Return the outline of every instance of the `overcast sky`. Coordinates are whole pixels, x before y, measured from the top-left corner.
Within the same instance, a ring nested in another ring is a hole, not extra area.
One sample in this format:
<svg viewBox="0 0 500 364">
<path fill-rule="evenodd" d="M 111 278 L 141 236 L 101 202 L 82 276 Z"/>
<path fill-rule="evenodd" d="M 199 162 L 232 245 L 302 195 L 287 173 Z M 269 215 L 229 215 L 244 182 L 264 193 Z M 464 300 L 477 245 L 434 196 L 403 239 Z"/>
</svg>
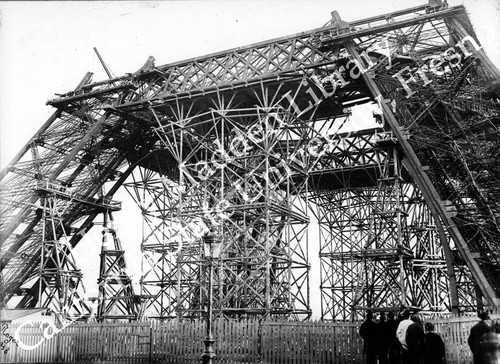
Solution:
<svg viewBox="0 0 500 364">
<path fill-rule="evenodd" d="M 93 2 L 0 2 L 0 167 L 4 167 L 54 111 L 44 103 L 56 93 L 63 93 L 75 88 L 87 71 L 94 72 L 94 81 L 106 79 L 106 75 L 93 50 L 95 46 L 116 76 L 139 69 L 149 56 L 154 56 L 158 65 L 313 29 L 322 26 L 329 20 L 331 11 L 337 10 L 345 21 L 356 20 L 396 10 L 424 4 L 426 0 L 330 0 L 326 1 L 201 1 Z M 498 66 L 500 62 L 499 46 L 495 43 L 500 39 L 500 14 L 498 0 L 467 0 L 465 4 L 481 41 L 490 57 Z M 96 269 L 92 268 L 91 281 L 95 282 Z M 460 5 L 463 1 L 449 1 L 450 5 Z"/>
<path fill-rule="evenodd" d="M 344 20 L 355 20 L 374 15 L 422 4 L 426 0 L 331 0 L 324 1 L 210 1 L 86 2 L 0 2 L 1 18 L 0 43 L 0 128 L 1 166 L 7 164 L 54 110 L 44 104 L 57 93 L 73 90 L 87 71 L 94 72 L 94 82 L 107 78 L 93 50 L 95 45 L 115 75 L 137 71 L 151 54 L 158 65 L 316 28 L 326 23 L 332 10 L 337 10 Z M 498 41 L 500 30 L 500 18 L 498 0 L 468 0 L 466 6 L 472 17 L 481 41 L 490 55 L 499 63 L 498 45 L 493 42 Z M 451 5 L 457 5 L 462 1 L 450 1 Z"/>
</svg>

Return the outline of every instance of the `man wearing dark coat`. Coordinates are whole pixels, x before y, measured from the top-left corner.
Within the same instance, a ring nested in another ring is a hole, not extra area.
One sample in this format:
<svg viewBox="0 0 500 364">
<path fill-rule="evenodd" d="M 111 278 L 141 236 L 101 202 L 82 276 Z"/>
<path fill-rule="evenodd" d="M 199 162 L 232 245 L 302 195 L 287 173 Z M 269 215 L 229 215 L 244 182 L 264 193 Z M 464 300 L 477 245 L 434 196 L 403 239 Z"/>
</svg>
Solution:
<svg viewBox="0 0 500 364">
<path fill-rule="evenodd" d="M 439 335 L 434 332 L 434 325 L 431 323 L 426 323 L 425 328 L 426 332 L 424 336 L 424 362 L 427 364 L 443 364 L 445 360 L 445 347 L 444 343 L 442 339 Z"/>
<path fill-rule="evenodd" d="M 398 339 L 396 334 L 399 323 L 399 321 L 395 319 L 395 316 L 393 312 L 389 312 L 387 324 L 389 333 L 388 348 L 389 364 L 400 364 L 401 360 L 401 345 Z"/>
<path fill-rule="evenodd" d="M 482 363 L 487 364 L 496 364 L 500 363 L 500 322 L 494 322 L 491 327 L 491 331 L 482 335 L 479 346 L 479 350 L 481 354 Z"/>
<path fill-rule="evenodd" d="M 359 331 L 360 336 L 363 338 L 364 344 L 364 353 L 366 356 L 366 364 L 376 364 L 377 360 L 377 324 L 373 320 L 373 314 L 369 309 L 366 315 L 366 319 L 361 325 Z"/>
<path fill-rule="evenodd" d="M 389 342 L 391 338 L 390 330 L 386 321 L 386 317 L 384 312 L 381 312 L 379 322 L 375 325 L 377 325 L 377 350 L 378 364 L 388 364 L 388 354 Z"/>
<path fill-rule="evenodd" d="M 414 322 L 408 326 L 406 333 L 406 342 L 408 349 L 408 358 L 410 364 L 423 364 L 424 342 L 424 333 L 420 318 L 416 313 L 410 319 Z"/>
<path fill-rule="evenodd" d="M 480 321 L 473 326 L 470 331 L 470 334 L 468 338 L 468 344 L 473 355 L 473 364 L 483 364 L 483 361 L 481 357 L 481 352 L 479 349 L 482 336 L 486 333 L 491 332 L 491 328 L 486 321 L 489 317 L 488 313 L 481 310 L 478 314 Z"/>
</svg>

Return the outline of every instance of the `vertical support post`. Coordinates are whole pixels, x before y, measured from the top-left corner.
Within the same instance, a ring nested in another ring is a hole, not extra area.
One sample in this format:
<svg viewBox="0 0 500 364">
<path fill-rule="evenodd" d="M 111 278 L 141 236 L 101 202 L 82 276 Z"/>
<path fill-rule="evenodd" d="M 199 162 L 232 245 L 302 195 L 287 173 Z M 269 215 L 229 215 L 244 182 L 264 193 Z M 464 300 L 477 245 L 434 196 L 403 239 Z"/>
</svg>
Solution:
<svg viewBox="0 0 500 364">
<path fill-rule="evenodd" d="M 150 364 L 152 363 L 152 359 L 153 347 L 152 349 L 153 341 L 153 330 L 152 323 L 150 323 L 149 332 L 150 330 L 149 341 L 149 359 L 148 363 Z"/>
<path fill-rule="evenodd" d="M 435 219 L 437 229 L 445 258 L 449 283 L 450 291 L 451 310 L 454 317 L 458 317 L 460 313 L 459 310 L 459 300 L 457 286 L 457 281 L 453 263 L 452 254 L 444 229 L 443 225 L 439 219 Z"/>
<path fill-rule="evenodd" d="M 395 147 L 392 151 L 392 158 L 394 165 L 394 170 L 393 174 L 394 178 L 394 193 L 396 194 L 395 201 L 396 220 L 397 220 L 396 226 L 397 228 L 397 240 L 396 245 L 400 253 L 399 258 L 399 283 L 401 295 L 401 299 L 403 303 L 407 304 L 408 302 L 406 288 L 405 283 L 404 258 L 401 252 L 403 248 L 403 230 L 401 214 L 402 210 L 401 196 L 400 183 L 401 185 L 400 176 L 400 165 L 399 161 L 398 152 Z M 389 166 L 389 172 L 390 170 L 390 164 Z"/>
<path fill-rule="evenodd" d="M 55 335 L 56 337 L 56 363 L 59 363 L 63 361 L 61 357 L 61 348 L 60 343 L 61 335 L 65 333 L 62 332 Z"/>
<path fill-rule="evenodd" d="M 212 364 L 215 357 L 216 356 L 214 350 L 213 345 L 215 341 L 212 334 L 212 297 L 213 293 L 212 289 L 213 271 L 213 257 L 207 257 L 208 269 L 209 276 L 208 277 L 208 293 L 207 312 L 206 333 L 206 337 L 204 341 L 205 347 L 205 351 L 202 356 L 203 361 L 201 362 L 204 364 Z"/>
</svg>

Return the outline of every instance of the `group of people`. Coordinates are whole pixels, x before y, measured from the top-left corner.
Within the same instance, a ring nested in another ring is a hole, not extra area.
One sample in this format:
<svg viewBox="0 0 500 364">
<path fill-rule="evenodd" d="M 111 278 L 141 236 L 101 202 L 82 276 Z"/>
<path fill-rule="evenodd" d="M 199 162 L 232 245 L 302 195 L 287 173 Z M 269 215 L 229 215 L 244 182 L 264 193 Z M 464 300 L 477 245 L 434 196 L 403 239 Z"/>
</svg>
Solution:
<svg viewBox="0 0 500 364">
<path fill-rule="evenodd" d="M 366 319 L 360 326 L 359 333 L 364 342 L 364 350 L 367 364 L 389 364 L 442 364 L 445 360 L 445 346 L 443 341 L 439 335 L 434 332 L 434 325 L 431 323 L 425 323 L 425 333 L 420 316 L 417 314 L 410 315 L 410 310 L 405 310 L 396 318 L 393 312 L 389 312 L 386 319 L 385 313 L 381 312 L 378 322 L 373 321 L 373 313 L 367 310 Z"/>
<path fill-rule="evenodd" d="M 389 312 L 386 319 L 385 313 L 381 312 L 378 322 L 375 322 L 371 311 L 367 311 L 366 319 L 360 326 L 359 333 L 364 342 L 364 352 L 367 364 L 426 364 L 445 364 L 445 345 L 442 339 L 434 330 L 434 325 L 428 322 L 423 325 L 420 316 L 416 313 L 411 316 L 410 311 L 406 309 L 396 318 L 393 312 Z M 490 319 L 486 312 L 478 312 L 480 321 L 471 328 L 468 340 L 468 344 L 473 355 L 473 364 L 500 364 L 500 322 L 494 323 L 491 327 L 486 321 Z"/>
</svg>

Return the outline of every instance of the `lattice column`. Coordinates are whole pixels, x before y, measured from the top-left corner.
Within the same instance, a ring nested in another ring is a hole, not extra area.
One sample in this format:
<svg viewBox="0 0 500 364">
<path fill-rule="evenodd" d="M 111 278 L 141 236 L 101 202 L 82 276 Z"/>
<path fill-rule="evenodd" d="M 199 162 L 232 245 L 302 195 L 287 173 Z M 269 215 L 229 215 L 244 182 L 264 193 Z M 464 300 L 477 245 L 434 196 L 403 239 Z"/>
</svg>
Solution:
<svg viewBox="0 0 500 364">
<path fill-rule="evenodd" d="M 81 270 L 78 269 L 72 254 L 72 249 L 68 237 L 71 233 L 71 228 L 65 224 L 62 218 L 65 205 L 57 195 L 66 193 L 65 187 L 55 183 L 44 181 L 39 184 L 42 206 L 42 224 L 41 259 L 39 276 L 40 280 L 38 300 L 38 306 L 51 309 L 60 320 L 70 319 L 74 320 L 83 317 L 88 317 L 90 310 L 84 300 L 86 296 L 83 286 Z"/>
<path fill-rule="evenodd" d="M 369 227 L 368 239 L 362 248 L 359 255 L 360 263 L 356 281 L 357 285 L 353 302 L 353 310 L 383 307 L 408 306 L 409 302 L 408 291 L 408 284 L 412 278 L 409 269 L 409 259 L 413 257 L 409 248 L 406 223 L 407 214 L 404 204 L 403 182 L 401 165 L 395 140 L 388 138 L 377 143 L 378 147 L 386 151 L 387 157 L 381 165 L 381 174 L 378 181 L 378 189 L 374 200 L 368 202 L 372 205 Z"/>
<path fill-rule="evenodd" d="M 125 186 L 141 210 L 143 219 L 143 237 L 141 245 L 142 259 L 141 295 L 146 301 L 145 314 L 151 318 L 172 318 L 177 316 L 182 309 L 189 310 L 192 306 L 199 307 L 200 295 L 198 288 L 200 273 L 198 264 L 182 264 L 178 263 L 180 248 L 187 252 L 190 248 L 187 243 L 183 243 L 184 239 L 194 240 L 194 236 L 189 235 L 192 231 L 177 218 L 177 209 L 175 204 L 181 191 L 174 182 L 168 179 L 165 175 L 167 171 L 161 173 L 139 167 L 132 175 L 133 181 L 126 183 Z M 195 229 L 196 236 L 203 236 L 203 227 L 199 226 L 201 230 Z M 189 315 L 197 316 L 196 312 Z"/>
<path fill-rule="evenodd" d="M 390 134 L 386 135 L 379 128 L 358 133 L 338 134 L 325 137 L 322 149 L 322 156 L 317 166 L 322 172 L 313 177 L 314 191 L 311 198 L 317 209 L 316 216 L 319 227 L 320 254 L 321 264 L 322 320 L 348 320 L 356 299 L 356 289 L 360 290 L 360 275 L 363 268 L 362 256 L 366 248 L 375 237 L 382 239 L 384 231 L 373 222 L 377 204 L 381 205 L 380 199 L 386 189 L 379 190 L 377 186 L 384 173 L 394 173 L 389 169 L 393 168 L 387 151 L 375 146 L 379 139 L 390 138 Z M 394 234 L 390 231 L 385 234 Z"/>
<path fill-rule="evenodd" d="M 425 313 L 442 317 L 444 313 L 451 313 L 455 315 L 468 311 L 473 311 L 481 299 L 477 294 L 472 275 L 457 251 L 454 242 L 444 229 L 440 221 L 436 222 L 416 185 L 409 190 L 408 207 L 409 218 L 408 225 L 410 237 L 410 246 L 415 255 L 413 262 L 413 271 L 414 275 L 413 294 L 415 304 Z M 457 212 L 448 204 L 449 214 L 453 215 Z M 450 262 L 447 259 L 447 255 L 451 256 Z"/>
<path fill-rule="evenodd" d="M 135 296 L 131 278 L 126 267 L 124 251 L 113 225 L 111 214 L 109 212 L 109 221 L 105 216 L 105 222 L 102 233 L 103 237 L 100 258 L 100 273 L 98 281 L 99 292 L 98 300 L 97 321 L 116 320 L 134 320 L 138 319 L 140 300 L 140 296 Z"/>
<path fill-rule="evenodd" d="M 362 244 L 368 240 L 370 214 L 371 210 L 367 201 L 374 199 L 376 190 L 372 188 L 356 188 L 352 189 L 344 189 L 323 194 L 316 198 L 317 213 L 319 228 L 321 276 L 321 320 L 348 320 L 353 304 L 357 277 L 356 273 L 359 269 L 359 255 Z"/>
<path fill-rule="evenodd" d="M 423 199 L 419 190 L 413 185 L 408 185 L 406 203 L 408 216 L 407 221 L 408 237 L 411 250 L 414 256 L 412 263 L 413 279 L 410 283 L 410 298 L 412 305 L 419 307 L 422 313 L 429 315 L 441 315 L 446 312 L 452 312 L 458 302 L 452 303 L 457 292 L 456 277 L 451 276 L 454 271 L 449 275 L 445 257 L 443 243 L 449 245 L 449 237 L 440 231 Z"/>
<path fill-rule="evenodd" d="M 391 308 L 407 305 L 413 301 L 412 289 L 413 279 L 410 260 L 413 255 L 410 249 L 407 215 L 407 205 L 409 185 L 404 179 L 406 175 L 400 163 L 397 146 L 390 133 L 376 132 L 370 131 L 365 134 L 335 137 L 342 141 L 323 156 L 324 164 L 329 163 L 332 168 L 329 178 L 323 173 L 322 178 L 337 182 L 328 184 L 330 191 L 317 189 L 313 196 L 317 209 L 317 216 L 320 229 L 321 286 L 322 290 L 322 319 L 327 320 L 347 320 L 356 314 L 356 310 L 367 308 Z M 363 170 L 359 170 L 358 165 L 363 165 Z"/>
</svg>

